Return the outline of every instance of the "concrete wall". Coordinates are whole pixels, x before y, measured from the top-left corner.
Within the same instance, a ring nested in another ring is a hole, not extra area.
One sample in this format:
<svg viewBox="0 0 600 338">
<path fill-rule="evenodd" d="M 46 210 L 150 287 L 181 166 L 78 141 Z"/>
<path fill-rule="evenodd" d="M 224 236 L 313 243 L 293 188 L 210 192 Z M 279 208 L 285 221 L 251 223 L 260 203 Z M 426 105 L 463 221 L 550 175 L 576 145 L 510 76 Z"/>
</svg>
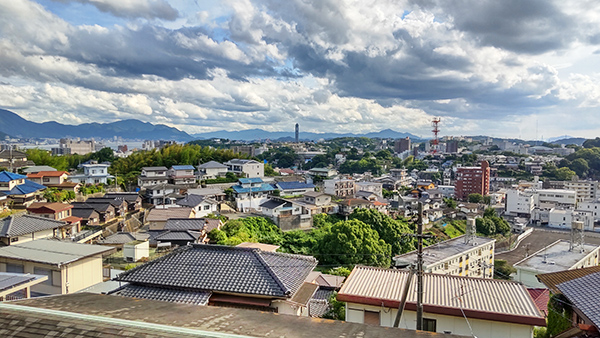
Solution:
<svg viewBox="0 0 600 338">
<path fill-rule="evenodd" d="M 291 315 L 307 317 L 309 314 L 308 308 L 306 306 L 294 305 L 288 302 L 280 301 L 273 301 L 272 304 L 276 309 L 277 307 L 277 313 Z"/>
<path fill-rule="evenodd" d="M 469 318 L 468 319 L 473 331 L 471 332 L 464 317 L 459 317 L 428 313 L 424 313 L 424 318 L 436 320 L 436 332 L 441 333 L 448 331 L 454 334 L 459 335 L 470 336 L 474 335 L 481 338 L 529 338 L 533 337 L 533 326 Z M 394 320 L 398 309 L 378 307 L 353 303 L 347 303 L 346 312 L 346 321 L 357 323 L 364 323 L 364 310 L 380 313 L 380 325 L 389 327 L 393 326 Z M 413 330 L 416 330 L 416 312 L 412 311 L 404 311 L 398 327 Z"/>
</svg>

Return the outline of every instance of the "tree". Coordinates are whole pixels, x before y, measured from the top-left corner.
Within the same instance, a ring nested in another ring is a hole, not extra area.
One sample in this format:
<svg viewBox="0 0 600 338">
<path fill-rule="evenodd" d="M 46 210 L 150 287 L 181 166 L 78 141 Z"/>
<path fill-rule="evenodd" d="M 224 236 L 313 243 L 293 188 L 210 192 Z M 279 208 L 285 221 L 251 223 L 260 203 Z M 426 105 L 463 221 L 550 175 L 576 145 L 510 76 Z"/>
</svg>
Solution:
<svg viewBox="0 0 600 338">
<path fill-rule="evenodd" d="M 511 279 L 510 275 L 516 272 L 516 269 L 510 265 L 508 263 L 506 260 L 499 259 L 495 259 L 494 262 L 494 278 L 496 279 L 500 279 L 509 280 Z"/>
<path fill-rule="evenodd" d="M 497 216 L 497 213 L 495 209 L 493 208 L 489 207 L 485 209 L 484 213 L 484 217 L 493 217 Z"/>
<path fill-rule="evenodd" d="M 485 196 L 483 196 L 483 203 L 487 205 L 490 205 L 491 203 L 491 196 L 487 195 Z"/>
<path fill-rule="evenodd" d="M 486 236 L 488 236 L 496 233 L 496 228 L 495 223 L 489 218 L 484 218 L 486 217 L 482 218 L 477 218 L 476 221 L 476 231 Z"/>
<path fill-rule="evenodd" d="M 587 161 L 585 159 L 581 158 L 576 158 L 576 159 L 572 161 L 568 167 L 573 171 L 580 177 L 584 177 L 588 175 L 587 174 L 590 168 Z"/>
<path fill-rule="evenodd" d="M 327 265 L 342 266 L 360 264 L 389 267 L 391 256 L 391 246 L 381 239 L 376 231 L 360 220 L 352 219 L 352 220 L 336 222 L 334 225 L 323 228 L 323 237 L 315 244 L 315 255 L 322 265 Z"/>
<path fill-rule="evenodd" d="M 473 194 L 469 194 L 467 199 L 469 203 L 482 203 L 483 201 L 483 197 L 481 194 L 477 193 L 471 193 Z"/>
<path fill-rule="evenodd" d="M 452 209 L 456 209 L 457 207 L 457 203 L 454 199 L 450 198 L 443 198 L 443 200 L 447 207 Z"/>
<path fill-rule="evenodd" d="M 556 170 L 555 175 L 556 180 L 565 181 L 571 180 L 572 177 L 576 175 L 576 173 L 572 170 L 566 167 L 564 167 Z"/>
<path fill-rule="evenodd" d="M 267 163 L 264 167 L 264 172 L 265 176 L 266 176 L 270 177 L 279 175 L 279 173 L 278 173 L 273 169 L 271 165 Z"/>
<path fill-rule="evenodd" d="M 345 320 L 345 302 L 341 302 L 337 300 L 337 292 L 334 292 L 330 297 L 328 301 L 329 301 L 330 307 L 328 311 L 323 315 L 323 318 L 337 320 Z"/>
<path fill-rule="evenodd" d="M 406 222 L 394 219 L 374 209 L 370 209 L 358 208 L 350 215 L 350 219 L 354 219 L 359 220 L 368 225 L 377 232 L 380 238 L 387 243 L 391 245 L 392 255 L 395 255 L 413 250 L 415 249 L 412 238 L 402 236 L 408 233 L 412 233 L 412 231 Z"/>
</svg>

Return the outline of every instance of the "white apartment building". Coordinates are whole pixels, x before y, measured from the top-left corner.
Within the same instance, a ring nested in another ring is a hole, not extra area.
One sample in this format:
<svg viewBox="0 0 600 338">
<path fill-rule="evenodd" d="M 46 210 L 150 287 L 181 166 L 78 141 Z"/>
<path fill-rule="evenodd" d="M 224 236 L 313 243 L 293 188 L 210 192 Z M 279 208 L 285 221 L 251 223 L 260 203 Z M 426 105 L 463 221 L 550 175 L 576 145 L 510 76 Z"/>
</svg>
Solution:
<svg viewBox="0 0 600 338">
<path fill-rule="evenodd" d="M 593 217 L 595 221 L 600 221 L 600 200 L 596 199 L 597 200 L 587 201 L 583 201 L 578 203 L 578 210 L 588 211 L 592 212 Z"/>
<path fill-rule="evenodd" d="M 357 191 L 364 191 L 373 193 L 379 197 L 383 197 L 382 191 L 383 185 L 382 183 L 370 182 L 358 182 L 357 181 L 356 186 Z"/>
<path fill-rule="evenodd" d="M 432 245 L 423 249 L 423 266 L 424 272 L 429 273 L 459 276 L 483 278 L 493 278 L 494 255 L 495 239 L 474 236 L 469 242 L 466 241 L 467 237 L 464 235 Z M 417 258 L 417 252 L 413 251 L 408 253 L 396 256 L 393 259 L 398 267 L 408 264 L 416 264 Z"/>
<path fill-rule="evenodd" d="M 165 184 L 168 182 L 168 178 L 167 174 L 169 169 L 163 166 L 159 166 L 157 167 L 145 167 L 141 168 L 141 172 L 138 178 L 138 186 L 142 188 L 146 188 L 155 186 L 161 184 Z"/>
<path fill-rule="evenodd" d="M 349 197 L 354 197 L 356 191 L 356 187 L 354 179 L 332 179 L 323 181 L 324 185 L 324 193 L 338 197 L 344 198 Z"/>
<path fill-rule="evenodd" d="M 559 209 L 551 209 L 548 213 L 548 227 L 558 228 L 563 229 L 570 229 L 573 221 L 579 221 L 583 223 L 585 230 L 592 231 L 594 230 L 594 217 L 592 211 L 581 210 Z"/>
<path fill-rule="evenodd" d="M 595 200 L 598 196 L 598 181 L 590 181 L 581 180 L 577 181 L 565 181 L 565 189 L 575 191 L 577 192 L 577 198 L 578 202 L 589 200 Z"/>
<path fill-rule="evenodd" d="M 535 201 L 534 194 L 531 190 L 526 192 L 514 189 L 510 189 L 506 191 L 505 200 L 505 213 L 511 216 L 525 216 L 530 217 L 535 206 Z"/>
<path fill-rule="evenodd" d="M 577 202 L 577 192 L 572 190 L 550 189 L 541 189 L 534 192 L 534 199 L 535 207 L 549 209 L 557 207 L 575 209 Z"/>
</svg>

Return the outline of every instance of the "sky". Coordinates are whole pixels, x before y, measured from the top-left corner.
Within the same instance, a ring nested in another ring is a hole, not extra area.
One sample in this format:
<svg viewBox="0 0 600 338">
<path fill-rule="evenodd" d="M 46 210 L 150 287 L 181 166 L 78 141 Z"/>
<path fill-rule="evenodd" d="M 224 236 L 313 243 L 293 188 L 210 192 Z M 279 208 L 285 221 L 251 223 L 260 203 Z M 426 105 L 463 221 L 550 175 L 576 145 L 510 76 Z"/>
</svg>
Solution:
<svg viewBox="0 0 600 338">
<path fill-rule="evenodd" d="M 431 137 L 431 119 L 441 117 L 440 135 L 483 135 L 537 140 L 562 136 L 597 137 L 600 129 L 600 2 L 595 0 L 375 0 L 226 0 L 222 1 L 178 0 L 0 0 L 0 106 L 35 122 L 54 121 L 69 124 L 137 119 L 176 127 L 191 134 L 220 130 L 264 129 L 271 131 L 293 131 L 296 122 L 302 131 L 318 132 L 361 133 L 390 129 Z"/>
</svg>

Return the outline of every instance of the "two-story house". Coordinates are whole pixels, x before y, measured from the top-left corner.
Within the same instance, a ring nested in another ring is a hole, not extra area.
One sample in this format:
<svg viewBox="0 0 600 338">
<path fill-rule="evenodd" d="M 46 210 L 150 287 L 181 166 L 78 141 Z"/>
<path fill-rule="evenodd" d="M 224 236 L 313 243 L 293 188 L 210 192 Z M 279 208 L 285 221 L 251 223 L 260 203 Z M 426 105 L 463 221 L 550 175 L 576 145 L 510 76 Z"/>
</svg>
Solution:
<svg viewBox="0 0 600 338">
<path fill-rule="evenodd" d="M 27 178 L 33 182 L 43 185 L 49 188 L 56 188 L 60 190 L 67 190 L 71 191 L 78 192 L 81 185 L 80 183 L 72 182 L 69 181 L 69 174 L 65 171 L 55 171 L 41 171 L 27 174 Z"/>
<path fill-rule="evenodd" d="M 91 163 L 80 165 L 83 169 L 83 174 L 75 174 L 70 176 L 70 179 L 72 182 L 84 184 L 107 184 L 108 179 L 114 179 L 114 176 L 109 174 L 108 171 L 109 164 L 103 163 Z"/>
<path fill-rule="evenodd" d="M 218 202 L 210 198 L 204 196 L 192 194 L 188 194 L 182 199 L 177 201 L 176 204 L 183 207 L 188 207 L 193 209 L 194 217 L 199 218 L 204 217 L 210 214 L 216 214 L 218 211 Z"/>
<path fill-rule="evenodd" d="M 37 202 L 32 204 L 27 208 L 27 212 L 31 215 L 47 218 L 55 220 L 63 221 L 70 225 L 70 229 L 62 228 L 68 231 L 63 231 L 61 238 L 69 237 L 79 232 L 82 218 L 78 217 L 72 215 L 73 206 L 69 204 L 54 202 Z"/>
<path fill-rule="evenodd" d="M 332 202 L 331 196 L 322 192 L 313 191 L 305 193 L 302 199 L 299 203 L 302 203 L 306 209 L 310 211 L 311 215 L 315 215 L 321 213 L 334 214 L 338 212 L 338 204 Z"/>
<path fill-rule="evenodd" d="M 191 165 L 174 165 L 169 169 L 168 174 L 169 179 L 172 184 L 191 184 L 196 183 L 196 177 L 194 174 L 195 167 Z"/>
<path fill-rule="evenodd" d="M 13 207 L 25 207 L 36 201 L 41 196 L 42 192 L 46 187 L 26 179 L 26 176 L 5 171 L 0 172 L 0 192 L 8 196 L 13 201 Z"/>
<path fill-rule="evenodd" d="M 111 192 L 104 195 L 105 198 L 117 199 L 121 199 L 127 202 L 127 209 L 129 212 L 136 211 L 140 210 L 142 206 L 142 199 L 140 195 L 136 192 Z"/>
<path fill-rule="evenodd" d="M 209 161 L 198 166 L 198 176 L 200 180 L 213 179 L 225 176 L 228 171 L 228 166 L 215 161 Z"/>
<path fill-rule="evenodd" d="M 225 164 L 228 168 L 228 172 L 232 172 L 241 177 L 252 178 L 257 178 L 264 177 L 264 163 L 253 160 L 243 159 L 233 159 L 223 164 Z"/>
<path fill-rule="evenodd" d="M 275 224 L 283 230 L 286 230 L 302 228 L 310 228 L 312 225 L 312 216 L 309 210 L 305 209 L 303 205 L 294 201 L 273 196 L 269 199 L 259 205 L 263 215 L 270 218 Z"/>
<path fill-rule="evenodd" d="M 314 184 L 298 181 L 292 181 L 290 182 L 278 182 L 273 184 L 274 188 L 280 191 L 280 196 L 286 196 L 303 195 L 308 192 L 314 192 L 315 187 Z"/>
<path fill-rule="evenodd" d="M 264 203 L 267 199 L 269 194 L 275 190 L 270 184 L 264 183 L 261 178 L 256 177 L 254 178 L 240 178 L 237 185 L 232 186 L 233 189 L 238 211 L 242 211 L 254 209 L 257 210 L 260 208 L 260 204 Z"/>
<path fill-rule="evenodd" d="M 145 188 L 162 184 L 168 184 L 168 169 L 162 165 L 157 167 L 143 167 L 140 174 L 138 178 L 138 186 L 141 188 Z"/>
<path fill-rule="evenodd" d="M 26 242 L 38 239 L 52 237 L 65 238 L 65 235 L 71 231 L 70 225 L 63 221 L 55 220 L 47 218 L 30 215 L 23 213 L 19 213 L 0 219 L 0 246 L 5 245 L 9 245 Z"/>
<path fill-rule="evenodd" d="M 72 203 L 74 207 L 72 211 L 73 215 L 80 217 L 84 220 L 88 219 L 89 220 L 95 221 L 94 217 L 94 213 L 90 212 L 91 210 L 95 211 L 98 216 L 98 224 L 102 224 L 108 222 L 116 217 L 116 212 L 114 206 L 107 202 L 76 202 Z M 87 225 L 93 225 L 88 222 Z"/>
</svg>

